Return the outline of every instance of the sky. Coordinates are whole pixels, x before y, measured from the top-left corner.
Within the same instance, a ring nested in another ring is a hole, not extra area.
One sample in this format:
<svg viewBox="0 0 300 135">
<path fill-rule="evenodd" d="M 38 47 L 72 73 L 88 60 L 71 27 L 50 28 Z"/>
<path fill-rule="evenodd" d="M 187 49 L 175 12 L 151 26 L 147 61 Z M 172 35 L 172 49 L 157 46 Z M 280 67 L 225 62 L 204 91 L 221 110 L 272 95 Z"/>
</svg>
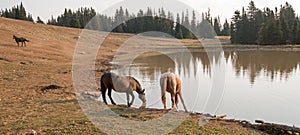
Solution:
<svg viewBox="0 0 300 135">
<path fill-rule="evenodd" d="M 247 7 L 251 0 L 178 0 L 178 2 L 173 2 L 176 0 L 50 0 L 1 0 L 0 5 L 0 9 L 11 8 L 12 6 L 20 4 L 22 2 L 27 12 L 32 14 L 35 20 L 38 15 L 41 19 L 45 21 L 51 18 L 51 14 L 56 17 L 64 12 L 64 8 L 70 8 L 76 10 L 81 7 L 93 7 L 99 13 L 105 13 L 109 15 L 113 15 L 116 8 L 122 6 L 128 8 L 130 13 L 136 13 L 140 9 L 145 10 L 148 6 L 152 7 L 156 9 L 163 7 L 168 11 L 169 10 L 181 13 L 187 9 L 191 9 L 197 11 L 199 16 L 202 12 L 206 12 L 210 8 L 212 17 L 220 16 L 222 22 L 224 22 L 225 18 L 230 19 L 232 17 L 235 10 L 241 10 L 242 6 Z M 277 6 L 278 7 L 286 2 L 290 3 L 294 7 L 295 13 L 300 15 L 300 0 L 254 0 L 256 7 L 261 8 L 268 7 L 273 9 Z"/>
</svg>

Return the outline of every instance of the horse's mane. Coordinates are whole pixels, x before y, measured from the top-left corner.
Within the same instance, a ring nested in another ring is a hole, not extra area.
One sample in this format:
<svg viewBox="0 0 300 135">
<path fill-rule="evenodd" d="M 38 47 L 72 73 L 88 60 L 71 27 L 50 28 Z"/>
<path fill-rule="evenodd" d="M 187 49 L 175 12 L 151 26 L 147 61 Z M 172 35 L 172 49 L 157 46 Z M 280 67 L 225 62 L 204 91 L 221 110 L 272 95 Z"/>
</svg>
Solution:
<svg viewBox="0 0 300 135">
<path fill-rule="evenodd" d="M 129 77 L 132 79 L 140 86 L 138 87 L 141 87 L 140 83 L 133 77 Z"/>
<path fill-rule="evenodd" d="M 130 76 L 130 78 L 134 80 L 138 85 L 138 87 L 140 90 L 141 92 L 142 90 L 142 88 L 140 84 L 135 78 Z"/>
</svg>

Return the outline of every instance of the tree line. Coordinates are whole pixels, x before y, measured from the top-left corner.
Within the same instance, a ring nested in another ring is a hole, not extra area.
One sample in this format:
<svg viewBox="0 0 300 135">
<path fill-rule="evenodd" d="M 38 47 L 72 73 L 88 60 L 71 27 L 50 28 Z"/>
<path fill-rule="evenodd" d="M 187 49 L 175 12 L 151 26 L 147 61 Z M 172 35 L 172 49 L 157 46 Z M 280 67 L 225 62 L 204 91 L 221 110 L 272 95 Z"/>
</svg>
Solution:
<svg viewBox="0 0 300 135">
<path fill-rule="evenodd" d="M 146 11 L 140 10 L 135 14 L 121 7 L 117 9 L 114 16 L 109 16 L 102 14 L 97 15 L 95 9 L 91 8 L 80 8 L 74 11 L 66 8 L 63 13 L 56 18 L 52 17 L 45 23 L 47 24 L 67 27 L 84 28 L 89 25 L 88 29 L 94 29 L 104 31 L 123 33 L 132 33 L 136 34 L 149 31 L 159 31 L 170 35 L 179 39 L 213 38 L 216 36 L 231 36 L 231 42 L 235 44 L 257 44 L 266 45 L 270 44 L 274 45 L 283 44 L 300 44 L 300 21 L 292 6 L 288 3 L 273 10 L 266 7 L 262 10 L 257 8 L 252 0 L 246 9 L 243 6 L 242 11 L 236 10 L 230 21 L 226 19 L 223 25 L 220 21 L 220 17 L 212 17 L 209 8 L 207 12 L 203 13 L 201 19 L 196 18 L 195 11 L 191 12 L 187 10 L 181 13 L 172 13 L 161 8 L 157 11 L 147 7 Z M 22 3 L 19 5 L 15 6 L 10 9 L 1 10 L 0 15 L 4 17 L 30 21 L 34 21 L 31 14 L 27 13 Z M 38 16 L 36 23 L 44 23 Z M 161 35 L 151 35 L 154 36 L 163 36 Z"/>
<path fill-rule="evenodd" d="M 284 5 L 279 8 L 276 7 L 274 11 L 268 8 L 264 8 L 263 10 L 259 9 L 255 6 L 255 4 L 252 0 L 245 11 L 244 7 L 242 8 L 242 12 L 238 10 L 235 11 L 231 23 L 231 30 L 230 34 L 232 43 L 239 44 L 250 44 L 271 45 L 275 45 L 296 44 L 300 44 L 300 21 L 298 15 L 297 17 L 293 8 L 287 1 Z"/>
<path fill-rule="evenodd" d="M 33 22 L 34 21 L 31 14 L 26 12 L 25 8 L 24 7 L 22 1 L 20 5 L 14 6 L 10 9 L 1 10 L 0 12 L 0 16 L 3 17 L 9 18 L 22 20 L 29 21 Z"/>
<path fill-rule="evenodd" d="M 97 15 L 95 9 L 91 8 L 82 7 L 75 11 L 65 8 L 64 13 L 55 18 L 52 16 L 45 24 L 54 25 L 67 27 L 80 28 L 84 28 L 90 22 L 90 29 L 95 29 L 105 31 L 109 31 L 123 33 L 133 33 L 135 34 L 148 31 L 160 31 L 168 34 L 174 37 L 181 39 L 193 39 L 201 37 L 202 38 L 213 38 L 217 35 L 229 36 L 229 25 L 227 20 L 224 25 L 220 25 L 220 20 L 216 18 L 215 22 L 213 22 L 209 11 L 203 14 L 202 21 L 197 20 L 195 16 L 195 11 L 192 11 L 192 19 L 190 19 L 189 11 L 182 12 L 181 15 L 177 13 L 175 18 L 173 13 L 165 11 L 163 8 L 159 8 L 158 11 L 153 10 L 149 7 L 146 11 L 140 10 L 136 14 L 132 13 L 130 14 L 128 10 L 121 7 L 118 10 L 117 8 L 114 16 L 108 16 L 103 14 Z M 24 20 L 29 21 L 33 21 L 31 14 L 28 13 L 27 14 L 22 2 L 19 7 L 19 5 L 12 7 L 12 9 L 6 9 L 1 11 L 0 14 L 3 17 Z M 38 16 L 36 23 L 45 23 Z M 89 21 L 94 17 L 95 17 L 91 22 Z M 213 32 L 217 30 L 217 33 Z M 224 26 L 224 29 L 221 27 Z M 211 26 L 216 25 L 213 27 Z"/>
<path fill-rule="evenodd" d="M 121 33 L 133 33 L 135 34 L 150 31 L 160 31 L 168 34 L 174 37 L 181 39 L 193 39 L 199 37 L 208 38 L 212 38 L 216 36 L 216 34 L 219 35 L 229 36 L 230 32 L 229 23 L 226 21 L 224 25 L 222 26 L 219 18 L 213 24 L 209 9 L 201 19 L 205 21 L 199 21 L 195 16 L 195 11 L 192 11 L 192 20 L 189 19 L 189 11 L 183 12 L 179 16 L 178 12 L 175 17 L 173 13 L 165 11 L 163 8 L 159 8 L 157 12 L 148 7 L 146 11 L 140 10 L 135 14 L 133 13 L 130 14 L 128 10 L 121 7 L 115 11 L 115 15 L 111 17 L 106 15 L 101 14 L 96 16 L 96 11 L 92 8 L 81 8 L 73 12 L 71 9 L 65 9 L 63 14 L 57 17 L 56 19 L 52 17 L 48 20 L 47 24 L 70 27 L 79 28 L 83 28 L 90 22 L 90 25 L 88 25 L 91 29 L 95 29 L 103 31 L 109 31 Z M 217 29 L 217 33 L 213 32 Z M 212 25 L 217 25 L 213 28 Z M 155 36 L 161 36 L 160 34 Z M 91 22 L 89 21 L 93 18 Z"/>
</svg>

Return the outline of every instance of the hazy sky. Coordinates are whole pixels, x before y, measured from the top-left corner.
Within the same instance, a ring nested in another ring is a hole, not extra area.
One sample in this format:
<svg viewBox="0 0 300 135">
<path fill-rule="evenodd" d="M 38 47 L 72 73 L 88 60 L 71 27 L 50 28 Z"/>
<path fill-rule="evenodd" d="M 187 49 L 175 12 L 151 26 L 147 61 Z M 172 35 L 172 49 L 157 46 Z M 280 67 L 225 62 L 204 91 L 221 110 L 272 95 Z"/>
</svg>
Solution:
<svg viewBox="0 0 300 135">
<path fill-rule="evenodd" d="M 99 12 L 108 13 L 103 11 L 109 9 L 114 9 L 111 7 L 120 7 L 115 5 L 115 4 L 122 2 L 128 6 L 122 6 L 128 8 L 130 12 L 136 13 L 138 9 L 143 9 L 151 5 L 157 9 L 159 7 L 166 7 L 169 3 L 173 3 L 174 0 L 117 0 L 50 0 L 1 0 L 0 5 L 0 9 L 9 8 L 20 3 L 22 1 L 27 11 L 33 14 L 34 19 L 36 19 L 36 16 L 40 16 L 42 20 L 46 20 L 52 16 L 56 17 L 64 12 L 64 8 L 78 9 L 80 7 L 91 7 L 95 8 Z M 242 6 L 247 7 L 250 0 L 178 0 L 184 4 L 179 3 L 172 5 L 174 7 L 176 12 L 181 12 L 186 9 L 185 4 L 196 10 L 199 13 L 208 11 L 207 10 L 210 6 L 212 16 L 216 16 L 220 15 L 222 23 L 225 17 L 226 18 L 230 19 L 232 16 L 235 10 L 241 10 Z M 261 9 L 264 7 L 268 7 L 272 9 L 276 6 L 279 6 L 287 2 L 283 0 L 254 0 L 257 7 Z M 300 0 L 288 0 L 286 1 L 292 5 L 296 12 L 296 14 L 300 14 Z M 115 10 L 107 12 L 110 13 L 112 14 Z"/>
</svg>

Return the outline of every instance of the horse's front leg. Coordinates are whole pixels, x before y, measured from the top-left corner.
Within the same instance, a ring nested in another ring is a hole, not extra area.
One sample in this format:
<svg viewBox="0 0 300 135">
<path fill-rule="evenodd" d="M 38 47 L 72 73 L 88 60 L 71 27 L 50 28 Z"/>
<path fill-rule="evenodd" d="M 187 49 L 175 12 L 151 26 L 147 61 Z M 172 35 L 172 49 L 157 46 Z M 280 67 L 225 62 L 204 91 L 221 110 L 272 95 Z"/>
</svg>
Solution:
<svg viewBox="0 0 300 135">
<path fill-rule="evenodd" d="M 129 108 L 131 105 L 132 105 L 135 98 L 133 92 L 131 91 L 126 93 L 127 95 L 127 102 Z M 130 103 L 129 102 L 129 93 L 131 95 L 132 99 Z"/>
<path fill-rule="evenodd" d="M 130 107 L 129 98 L 129 94 L 130 93 L 126 92 L 127 103 L 128 107 Z"/>
</svg>

